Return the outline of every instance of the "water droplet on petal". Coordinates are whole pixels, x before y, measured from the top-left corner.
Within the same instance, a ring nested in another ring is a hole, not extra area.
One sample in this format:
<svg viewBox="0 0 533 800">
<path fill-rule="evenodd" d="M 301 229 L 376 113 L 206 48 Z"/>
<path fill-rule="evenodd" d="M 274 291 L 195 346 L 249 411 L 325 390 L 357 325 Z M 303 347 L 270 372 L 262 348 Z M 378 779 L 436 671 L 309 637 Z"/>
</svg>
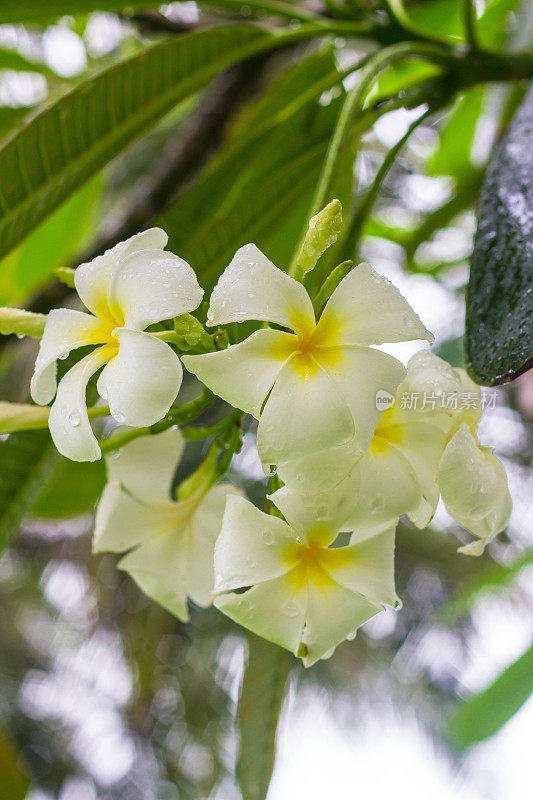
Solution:
<svg viewBox="0 0 533 800">
<path fill-rule="evenodd" d="M 295 617 L 298 613 L 298 611 L 297 607 L 289 603 L 285 605 L 282 609 L 282 611 L 286 616 L 291 617 Z"/>
<path fill-rule="evenodd" d="M 262 534 L 262 538 L 265 543 L 265 544 L 269 545 L 273 543 L 274 539 L 273 533 L 270 531 L 264 531 Z"/>
<path fill-rule="evenodd" d="M 125 416 L 122 412 L 118 411 L 117 411 L 113 413 L 113 415 L 114 419 L 120 424 L 124 423 L 126 417 Z"/>
<path fill-rule="evenodd" d="M 71 426 L 76 427 L 80 425 L 81 418 L 79 412 L 75 410 L 74 410 L 70 412 L 68 419 Z"/>
</svg>

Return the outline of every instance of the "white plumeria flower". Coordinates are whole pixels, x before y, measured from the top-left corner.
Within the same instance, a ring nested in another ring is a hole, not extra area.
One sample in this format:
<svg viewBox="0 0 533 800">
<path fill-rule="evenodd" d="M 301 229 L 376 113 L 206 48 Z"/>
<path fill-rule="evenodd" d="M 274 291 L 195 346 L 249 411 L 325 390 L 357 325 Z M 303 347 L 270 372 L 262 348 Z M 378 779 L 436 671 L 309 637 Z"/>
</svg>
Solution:
<svg viewBox="0 0 533 800">
<path fill-rule="evenodd" d="M 360 452 L 367 450 L 380 414 L 375 402 L 376 391 L 383 390 L 393 393 L 405 374 L 404 367 L 391 356 L 370 346 L 381 343 L 433 338 L 395 287 L 366 264 L 361 264 L 345 277 L 331 296 L 317 324 L 310 298 L 303 285 L 276 267 L 251 243 L 238 251 L 212 293 L 208 318 L 209 325 L 256 320 L 273 323 L 288 330 L 260 329 L 241 343 L 216 353 L 184 357 L 185 366 L 215 393 L 236 407 L 260 419 L 258 431 L 258 451 L 266 471 L 334 446 L 349 446 Z"/>
<path fill-rule="evenodd" d="M 394 587 L 394 527 L 372 534 L 353 533 L 348 546 L 331 547 L 340 530 L 345 530 L 346 501 L 334 493 L 330 493 L 328 507 L 319 508 L 313 503 L 304 505 L 300 496 L 284 486 L 270 497 L 288 521 L 261 512 L 243 497 L 228 497 L 221 531 L 215 547 L 215 605 L 228 616 L 254 632 L 300 656 L 306 667 L 330 655 L 336 646 L 346 638 L 352 638 L 359 626 L 383 609 L 383 604 L 399 606 Z"/>
<path fill-rule="evenodd" d="M 349 524 L 361 530 L 371 531 L 395 522 L 403 514 L 407 514 L 418 527 L 423 528 L 429 524 L 441 495 L 448 511 L 458 523 L 482 539 L 460 550 L 473 555 L 482 552 L 486 544 L 505 527 L 509 517 L 511 505 L 504 468 L 488 449 L 479 446 L 475 429 L 482 413 L 481 391 L 462 370 L 455 369 L 438 357 L 426 351 L 414 355 L 408 365 L 407 377 L 398 388 L 394 405 L 386 411 L 377 426 L 368 452 L 353 464 L 350 474 L 339 486 L 339 490 L 358 499 L 348 519 Z M 321 502 L 317 494 L 314 502 Z"/>
<path fill-rule="evenodd" d="M 89 263 L 80 265 L 75 272 L 75 286 L 79 297 L 92 314 L 66 309 L 52 310 L 48 316 L 31 383 L 31 394 L 37 404 L 46 405 L 57 395 L 50 411 L 49 424 L 51 434 L 58 451 L 72 460 L 89 461 L 101 458 L 100 448 L 89 424 L 85 396 L 87 383 L 93 374 L 105 366 L 98 379 L 97 388 L 101 397 L 109 403 L 111 415 L 121 424 L 141 426 L 154 424 L 165 415 L 178 393 L 182 379 L 182 367 L 179 359 L 170 346 L 145 330 L 150 325 L 196 309 L 201 301 L 203 293 L 190 266 L 182 259 L 164 250 L 168 237 L 162 229 L 152 228 L 117 245 Z M 88 345 L 100 345 L 71 368 L 57 386 L 57 359 L 66 358 L 71 350 Z"/>
<path fill-rule="evenodd" d="M 184 446 L 180 431 L 174 428 L 159 434 L 137 439 L 124 446 L 119 453 L 107 457 L 108 481 L 97 510 L 93 552 L 129 552 L 119 563 L 119 567 L 128 572 L 146 594 L 184 621 L 188 619 L 187 596 L 200 606 L 207 606 L 212 602 L 213 586 L 213 557 L 215 541 L 220 529 L 226 498 L 239 490 L 228 483 L 221 483 L 209 489 L 202 484 L 186 500 L 172 500 L 170 493 L 173 477 Z"/>
</svg>

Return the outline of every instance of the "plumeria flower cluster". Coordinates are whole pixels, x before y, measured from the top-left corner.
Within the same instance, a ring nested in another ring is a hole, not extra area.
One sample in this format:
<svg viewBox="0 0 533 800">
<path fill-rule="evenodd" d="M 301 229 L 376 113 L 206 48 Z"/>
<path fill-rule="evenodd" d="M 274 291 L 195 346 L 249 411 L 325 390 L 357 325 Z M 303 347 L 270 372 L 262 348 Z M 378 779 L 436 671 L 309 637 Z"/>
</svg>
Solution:
<svg viewBox="0 0 533 800">
<path fill-rule="evenodd" d="M 335 240 L 340 227 L 340 205 L 337 200 L 313 219 L 301 255 L 300 281 L 274 265 L 253 243 L 239 249 L 211 294 L 206 325 L 227 333 L 216 341 L 189 312 L 199 307 L 203 293 L 189 264 L 165 250 L 166 235 L 157 228 L 137 235 L 75 271 L 75 287 L 90 314 L 65 308 L 51 313 L 46 323 L 32 383 L 32 395 L 37 403 L 48 404 L 58 390 L 48 418 L 51 434 L 60 452 L 76 461 L 100 458 L 100 446 L 90 427 L 84 392 L 90 377 L 103 366 L 96 389 L 122 430 L 116 440 L 132 440 L 107 459 L 108 481 L 97 511 L 94 550 L 125 553 L 120 563 L 146 593 L 182 619 L 186 619 L 188 598 L 202 607 L 212 603 L 233 620 L 299 655 L 307 666 L 324 657 L 385 606 L 399 607 L 394 585 L 394 540 L 398 519 L 405 514 L 421 529 L 430 523 L 440 497 L 455 520 L 477 538 L 462 551 L 477 555 L 506 526 L 511 508 L 504 467 L 478 439 L 477 427 L 482 411 L 480 392 L 467 376 L 424 348 L 405 366 L 379 347 L 385 344 L 434 338 L 397 289 L 367 263 L 333 272 L 317 295 L 310 296 L 303 283 L 304 274 Z M 184 448 L 184 438 L 168 414 L 182 383 L 182 366 L 179 358 L 212 394 L 235 408 L 228 421 L 204 430 L 216 438 L 202 466 L 174 488 L 176 468 Z M 241 443 L 236 425 L 244 413 L 257 420 L 257 451 L 266 475 L 275 475 L 276 487 L 261 511 L 230 483 L 218 482 Z M 437 397 L 466 391 L 476 400 L 466 409 L 438 403 L 430 408 L 410 409 L 400 401 L 408 393 L 430 392 Z M 202 342 L 201 354 L 183 355 L 166 329 L 158 330 L 156 324 L 169 319 Z M 69 370 L 56 387 L 56 362 L 76 347 L 94 347 Z M 151 436 L 137 437 L 134 427 L 155 425 Z M 239 341 L 238 327 L 230 323 L 245 323 L 250 335 Z M 222 459 L 216 441 L 220 432 L 227 453 Z M 376 399 L 390 398 L 386 410 Z"/>
</svg>

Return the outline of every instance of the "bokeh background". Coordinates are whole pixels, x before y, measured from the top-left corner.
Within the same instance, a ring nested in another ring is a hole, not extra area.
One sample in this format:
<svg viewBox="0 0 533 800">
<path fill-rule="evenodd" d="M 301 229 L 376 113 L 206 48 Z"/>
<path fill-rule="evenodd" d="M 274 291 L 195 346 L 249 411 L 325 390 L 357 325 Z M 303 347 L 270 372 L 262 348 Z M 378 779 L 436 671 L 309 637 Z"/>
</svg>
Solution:
<svg viewBox="0 0 533 800">
<path fill-rule="evenodd" d="M 0 559 L 0 799 L 12 800 L 2 789 L 2 769 L 14 751 L 34 776 L 27 800 L 232 800 L 239 795 L 233 775 L 237 745 L 234 718 L 246 648 L 244 632 L 214 610 L 191 609 L 191 623 L 185 626 L 142 595 L 128 577 L 116 569 L 114 556 L 91 556 L 92 503 L 104 478 L 101 465 L 82 475 L 70 464 L 57 475 Z M 340 645 L 333 658 L 308 671 L 296 668 L 282 713 L 277 763 L 268 800 L 336 798 L 464 800 L 526 800 L 532 793 L 533 704 L 529 700 L 494 735 L 470 747 L 461 747 L 451 721 L 462 703 L 479 694 L 531 646 L 533 626 L 531 571 L 533 512 L 532 430 L 533 376 L 530 372 L 508 386 L 486 390 L 487 409 L 481 428 L 481 442 L 493 446 L 507 468 L 514 507 L 510 525 L 480 560 L 457 555 L 456 548 L 467 538 L 440 507 L 430 529 L 421 532 L 402 522 L 397 544 L 397 582 L 404 609 L 384 612 L 364 626 L 355 640 Z M 471 88 L 448 109 L 417 129 L 390 172 L 366 226 L 361 254 L 397 285 L 436 337 L 436 351 L 455 365 L 461 365 L 465 286 L 475 225 L 474 202 L 487 161 L 508 112 L 524 90 L 497 85 Z M 129 17 L 104 12 L 63 18 L 48 26 L 0 24 L 0 135 L 7 135 L 14 124 L 94 71 L 167 34 L 165 20 L 173 34 L 217 19 L 190 2 L 165 5 L 156 18 L 150 13 Z M 186 101 L 90 182 L 0 264 L 0 305 L 29 303 L 43 311 L 62 290 L 49 279 L 52 268 L 77 262 L 122 221 L 161 166 L 161 153 L 170 157 L 186 132 L 195 103 Z M 255 95 L 313 52 L 311 46 L 258 61 L 229 123 L 222 119 L 213 152 L 253 120 Z M 357 192 L 369 185 L 385 155 L 421 111 L 398 108 L 381 117 L 364 136 L 356 162 Z M 0 397 L 12 401 L 26 401 L 37 343 L 4 340 L 0 358 Z M 533 43 L 533 6 L 506 2 L 495 32 L 513 50 Z M 266 485 L 256 454 L 252 427 L 231 469 L 231 478 L 259 499 Z M 282 231 L 258 232 L 257 243 L 278 263 L 291 249 L 292 216 Z M 185 197 L 167 217 L 179 241 L 179 224 L 201 170 L 178 187 Z M 228 170 L 218 182 L 212 208 L 221 207 L 242 175 Z M 439 12 L 427 25 L 451 25 L 456 6 L 444 0 L 426 4 Z M 492 698 L 478 709 L 480 730 L 489 731 L 499 704 Z M 343 69 L 360 55 L 339 41 L 332 54 Z M 406 361 L 417 346 L 403 345 L 387 349 Z M 191 380 L 182 387 L 184 401 L 198 389 Z M 320 108 L 336 103 L 335 93 L 323 93 Z M 265 154 L 265 169 L 274 174 L 279 165 Z M 189 451 L 190 466 L 202 456 L 198 447 Z M 507 690 L 520 696 L 527 678 Z M 199 246 L 212 236 L 208 224 Z"/>
</svg>

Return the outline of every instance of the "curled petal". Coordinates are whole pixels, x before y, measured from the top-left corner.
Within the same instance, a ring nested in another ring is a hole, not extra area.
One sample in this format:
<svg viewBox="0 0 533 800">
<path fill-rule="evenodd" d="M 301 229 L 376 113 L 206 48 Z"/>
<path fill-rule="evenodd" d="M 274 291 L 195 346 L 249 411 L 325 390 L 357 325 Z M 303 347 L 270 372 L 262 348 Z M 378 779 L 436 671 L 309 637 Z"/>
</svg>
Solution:
<svg viewBox="0 0 533 800">
<path fill-rule="evenodd" d="M 91 376 L 107 362 L 113 351 L 108 347 L 101 347 L 82 359 L 66 373 L 59 384 L 55 401 L 50 409 L 49 422 L 50 433 L 56 447 L 61 454 L 74 461 L 97 461 L 101 456 L 100 448 L 89 423 L 85 395 L 87 384 Z"/>
<path fill-rule="evenodd" d="M 271 580 L 288 572 L 294 563 L 285 557 L 287 546 L 295 542 L 296 536 L 285 522 L 271 515 L 263 513 L 242 496 L 230 495 L 227 499 L 225 511 L 220 532 L 215 548 L 215 594 L 241 588 Z"/>
<path fill-rule="evenodd" d="M 102 372 L 98 381 L 98 391 L 102 398 L 108 401 L 111 414 L 119 423 L 134 426 L 149 426 L 160 420 L 168 411 L 178 393 L 182 379 L 182 368 L 179 358 L 166 343 L 144 332 L 122 328 L 116 328 L 113 334 L 119 342 L 119 351 Z"/>
<path fill-rule="evenodd" d="M 269 498 L 279 509 L 292 527 L 305 539 L 312 533 L 315 541 L 317 533 L 320 533 L 320 541 L 326 546 L 334 541 L 339 531 L 354 529 L 350 527 L 350 520 L 359 497 L 360 471 L 355 469 L 348 477 L 332 490 L 317 493 L 311 492 L 303 494 L 286 485 L 274 492 Z M 316 470 L 320 471 L 322 467 L 318 459 L 315 463 Z"/>
<path fill-rule="evenodd" d="M 119 482 L 112 480 L 106 485 L 97 509 L 93 545 L 93 552 L 121 552 L 137 546 L 147 541 L 153 537 L 172 530 L 176 527 L 176 515 L 175 508 L 168 502 L 165 508 L 155 508 L 140 502 L 125 491 Z"/>
<path fill-rule="evenodd" d="M 461 548 L 462 552 L 473 555 L 480 555 L 488 543 L 494 539 L 496 535 L 504 529 L 509 519 L 512 507 L 505 470 L 500 461 L 494 457 L 489 449 L 479 446 L 467 426 L 463 425 L 448 444 L 441 461 L 438 480 L 443 500 L 448 511 L 459 524 L 477 536 L 481 540 Z"/>
<path fill-rule="evenodd" d="M 165 232 L 158 228 L 152 228 L 131 237 L 127 240 L 118 244 L 90 262 L 82 264 L 76 269 L 74 278 L 76 290 L 85 306 L 97 316 L 114 327 L 122 322 L 114 317 L 110 309 L 108 301 L 108 293 L 112 278 L 122 259 L 138 250 L 158 248 L 165 248 L 168 238 Z"/>
<path fill-rule="evenodd" d="M 426 339 L 431 342 L 434 337 L 425 327 L 405 299 L 391 282 L 376 272 L 370 265 L 363 263 L 353 269 L 341 282 L 331 296 L 320 318 L 318 329 L 325 342 L 331 339 L 331 344 L 355 345 L 366 345 L 407 341 L 418 339 Z"/>
<path fill-rule="evenodd" d="M 184 441 L 178 428 L 171 428 L 163 432 L 153 435 L 141 437 L 128 443 L 117 452 L 106 457 L 108 479 L 121 484 L 133 497 L 150 506 L 163 506 L 170 502 L 170 489 L 175 471 L 184 449 Z"/>
<path fill-rule="evenodd" d="M 405 373 L 405 369 L 399 361 L 391 356 L 378 350 L 362 347 L 340 347 L 338 348 L 320 348 L 316 356 L 323 368 L 333 381 L 335 393 L 343 398 L 350 411 L 355 424 L 355 443 L 360 451 L 366 451 L 370 445 L 374 430 L 383 413 L 378 401 L 381 393 L 386 397 L 393 396 Z"/>
<path fill-rule="evenodd" d="M 213 392 L 230 404 L 258 418 L 263 404 L 271 388 L 283 365 L 290 356 L 296 340 L 294 335 L 276 330 L 264 329 L 255 332 L 244 341 L 218 352 L 194 356 L 183 356 L 182 360 L 188 370 L 194 374 Z"/>
<path fill-rule="evenodd" d="M 203 294 L 192 268 L 182 259 L 177 256 L 158 249 L 145 249 L 131 254 L 122 259 L 111 280 L 108 294 L 109 306 L 113 311 L 115 318 L 123 320 L 124 327 L 142 330 L 154 323 L 192 311 L 200 305 Z"/>
<path fill-rule="evenodd" d="M 212 294 L 207 320 L 209 325 L 215 325 L 248 320 L 260 320 L 273 322 L 297 331 L 308 331 L 314 327 L 315 319 L 312 303 L 303 285 L 278 268 L 253 244 L 247 244 L 239 249 L 219 280 Z"/>
<path fill-rule="evenodd" d="M 320 451 L 329 446 L 340 445 L 352 440 L 354 436 L 354 422 L 345 399 L 339 392 L 333 381 L 313 357 L 293 356 L 283 367 L 275 383 L 261 415 L 258 430 L 258 451 L 264 466 L 276 465 L 281 461 L 296 459 Z"/>
<path fill-rule="evenodd" d="M 41 405 L 48 404 L 53 398 L 56 392 L 57 384 L 56 380 L 57 360 L 67 357 L 71 350 L 87 345 L 105 343 L 109 338 L 109 330 L 95 317 L 85 313 L 70 309 L 59 309 L 51 311 L 48 315 L 44 332 L 35 365 L 35 369 L 31 382 L 31 395 L 34 401 Z"/>
</svg>

